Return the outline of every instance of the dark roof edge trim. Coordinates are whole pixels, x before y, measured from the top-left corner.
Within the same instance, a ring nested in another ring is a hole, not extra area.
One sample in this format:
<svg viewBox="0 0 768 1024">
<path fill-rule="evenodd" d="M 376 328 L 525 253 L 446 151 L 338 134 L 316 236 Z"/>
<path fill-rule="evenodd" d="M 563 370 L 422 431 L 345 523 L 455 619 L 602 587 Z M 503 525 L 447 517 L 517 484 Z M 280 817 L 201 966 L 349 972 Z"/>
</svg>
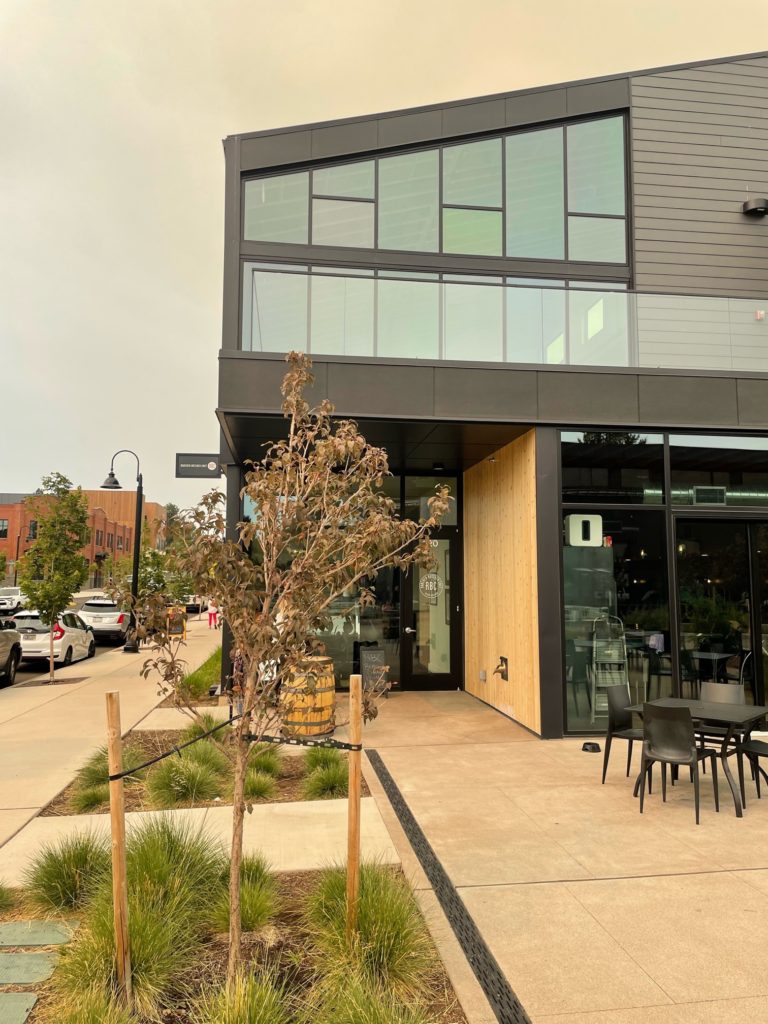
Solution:
<svg viewBox="0 0 768 1024">
<path fill-rule="evenodd" d="M 312 122 L 244 133 L 234 133 L 225 137 L 224 142 L 233 139 L 252 139 L 372 120 L 427 112 L 477 103 L 544 93 L 550 91 L 639 77 L 667 72 L 768 57 L 768 50 L 682 63 L 563 82 L 498 93 L 374 113 L 354 115 L 350 117 Z"/>
</svg>

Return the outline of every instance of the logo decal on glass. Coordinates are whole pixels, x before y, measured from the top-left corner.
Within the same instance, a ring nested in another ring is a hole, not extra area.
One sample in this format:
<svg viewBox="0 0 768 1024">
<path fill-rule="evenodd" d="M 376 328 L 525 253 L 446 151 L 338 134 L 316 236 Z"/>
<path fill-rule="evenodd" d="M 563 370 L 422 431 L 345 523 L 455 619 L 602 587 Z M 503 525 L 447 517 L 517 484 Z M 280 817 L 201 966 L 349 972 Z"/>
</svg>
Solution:
<svg viewBox="0 0 768 1024">
<path fill-rule="evenodd" d="M 430 604 L 436 604 L 438 600 L 444 591 L 444 582 L 441 576 L 434 572 L 428 572 L 422 576 L 419 582 L 419 589 L 421 594 L 424 598 L 429 600 Z"/>
</svg>

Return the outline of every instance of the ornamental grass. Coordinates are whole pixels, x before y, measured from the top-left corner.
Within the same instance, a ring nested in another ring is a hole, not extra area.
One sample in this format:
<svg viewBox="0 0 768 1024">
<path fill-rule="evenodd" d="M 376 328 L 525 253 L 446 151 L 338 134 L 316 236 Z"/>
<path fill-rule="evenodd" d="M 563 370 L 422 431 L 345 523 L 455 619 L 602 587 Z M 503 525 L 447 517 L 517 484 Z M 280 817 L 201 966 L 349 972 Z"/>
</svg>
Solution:
<svg viewBox="0 0 768 1024">
<path fill-rule="evenodd" d="M 24 887 L 29 901 L 40 910 L 58 912 L 80 908 L 86 905 L 100 885 L 109 880 L 111 869 L 111 856 L 108 841 L 105 837 L 86 832 L 64 837 L 54 842 L 43 845 L 24 874 Z"/>
</svg>

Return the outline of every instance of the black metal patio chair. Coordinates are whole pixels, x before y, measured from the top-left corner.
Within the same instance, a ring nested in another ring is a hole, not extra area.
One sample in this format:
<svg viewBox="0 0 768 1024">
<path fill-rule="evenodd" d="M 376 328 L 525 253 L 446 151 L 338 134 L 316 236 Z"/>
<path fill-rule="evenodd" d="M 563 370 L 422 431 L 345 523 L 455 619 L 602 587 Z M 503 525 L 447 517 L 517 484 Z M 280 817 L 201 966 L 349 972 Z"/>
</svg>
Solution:
<svg viewBox="0 0 768 1024">
<path fill-rule="evenodd" d="M 699 764 L 708 758 L 711 762 L 715 809 L 719 812 L 719 796 L 717 776 L 717 752 L 708 748 L 697 747 L 692 717 L 687 707 L 665 707 L 646 703 L 643 707 L 643 751 L 641 759 L 640 784 L 640 813 L 643 813 L 646 778 L 655 762 L 660 763 L 662 778 L 662 800 L 666 801 L 666 766 L 688 766 L 692 771 L 694 790 L 694 800 L 696 824 L 700 822 L 700 787 Z"/>
<path fill-rule="evenodd" d="M 602 773 L 602 784 L 605 784 L 607 770 L 612 742 L 615 737 L 628 741 L 627 765 L 626 776 L 630 775 L 633 744 L 635 740 L 641 741 L 643 737 L 642 729 L 632 728 L 632 713 L 627 710 L 628 706 L 632 704 L 628 684 L 619 684 L 606 689 L 608 717 Z"/>
</svg>

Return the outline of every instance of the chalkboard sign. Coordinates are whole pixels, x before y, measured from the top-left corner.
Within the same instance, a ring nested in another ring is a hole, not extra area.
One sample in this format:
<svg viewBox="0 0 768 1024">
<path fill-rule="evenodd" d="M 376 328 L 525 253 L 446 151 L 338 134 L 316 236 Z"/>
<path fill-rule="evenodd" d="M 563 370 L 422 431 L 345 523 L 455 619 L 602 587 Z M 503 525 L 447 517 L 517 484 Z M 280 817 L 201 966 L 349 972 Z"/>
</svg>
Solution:
<svg viewBox="0 0 768 1024">
<path fill-rule="evenodd" d="M 360 667 L 364 689 L 373 689 L 381 686 L 388 678 L 386 653 L 383 648 L 372 646 L 360 648 Z"/>
</svg>

